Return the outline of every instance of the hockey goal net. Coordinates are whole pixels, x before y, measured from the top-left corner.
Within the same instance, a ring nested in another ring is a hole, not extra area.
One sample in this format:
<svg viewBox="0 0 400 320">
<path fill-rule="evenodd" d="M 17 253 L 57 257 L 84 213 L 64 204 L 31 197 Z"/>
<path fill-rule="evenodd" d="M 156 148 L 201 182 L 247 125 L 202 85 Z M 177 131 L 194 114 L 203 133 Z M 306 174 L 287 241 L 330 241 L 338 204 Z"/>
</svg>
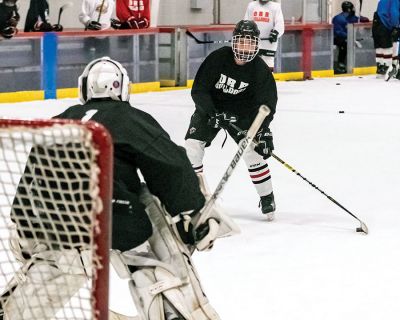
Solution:
<svg viewBox="0 0 400 320">
<path fill-rule="evenodd" d="M 0 319 L 15 320 L 79 319 L 106 320 L 108 316 L 108 286 L 109 268 L 108 263 L 110 228 L 110 213 L 112 185 L 112 143 L 108 132 L 100 125 L 94 122 L 84 122 L 64 120 L 41 120 L 33 121 L 0 119 L 0 296 Z"/>
</svg>

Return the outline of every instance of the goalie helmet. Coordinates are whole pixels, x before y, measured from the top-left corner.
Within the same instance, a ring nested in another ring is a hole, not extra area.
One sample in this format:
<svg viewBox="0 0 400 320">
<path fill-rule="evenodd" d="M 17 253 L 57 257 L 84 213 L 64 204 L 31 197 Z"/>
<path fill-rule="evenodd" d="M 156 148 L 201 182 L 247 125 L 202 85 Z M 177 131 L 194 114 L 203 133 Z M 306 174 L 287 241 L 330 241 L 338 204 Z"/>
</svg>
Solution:
<svg viewBox="0 0 400 320">
<path fill-rule="evenodd" d="M 259 50 L 259 38 L 260 32 L 255 22 L 250 20 L 240 20 L 236 25 L 233 32 L 232 43 L 232 48 L 234 55 L 236 59 L 242 62 L 248 62 L 254 59 L 257 54 Z"/>
<path fill-rule="evenodd" d="M 117 101 L 129 101 L 129 78 L 126 70 L 119 62 L 115 61 L 108 57 L 103 57 L 92 61 L 88 64 L 81 75 L 78 80 L 79 94 L 79 98 L 82 103 L 85 103 L 90 100 L 96 98 L 110 98 Z"/>
</svg>

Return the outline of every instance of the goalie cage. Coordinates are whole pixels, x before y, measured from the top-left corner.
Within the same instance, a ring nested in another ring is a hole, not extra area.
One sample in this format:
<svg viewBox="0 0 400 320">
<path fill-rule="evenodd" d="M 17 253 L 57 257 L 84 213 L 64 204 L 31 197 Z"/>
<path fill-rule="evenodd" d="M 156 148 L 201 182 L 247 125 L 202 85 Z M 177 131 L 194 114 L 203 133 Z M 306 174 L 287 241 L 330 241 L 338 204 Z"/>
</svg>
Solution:
<svg viewBox="0 0 400 320">
<path fill-rule="evenodd" d="M 69 120 L 0 120 L 0 295 L 0 320 L 8 305 L 11 309 L 10 314 L 5 311 L 4 319 L 29 319 L 33 320 L 62 319 L 108 320 L 109 259 L 113 160 L 112 140 L 107 130 L 98 123 Z M 84 272 L 78 287 L 76 281 L 69 282 L 69 274 L 75 272 L 76 263 Z M 55 269 L 58 276 L 52 283 L 47 282 L 47 278 Z M 54 264 L 45 260 L 47 256 L 51 260 L 56 257 Z M 36 266 L 47 262 L 46 268 Z M 19 259 L 15 247 L 21 250 Z M 10 302 L 10 296 L 20 303 Z M 52 296 L 46 300 L 45 293 Z M 18 291 L 17 287 L 22 285 L 23 289 Z M 58 301 L 61 306 L 51 301 Z M 70 257 L 72 251 L 75 258 Z"/>
</svg>

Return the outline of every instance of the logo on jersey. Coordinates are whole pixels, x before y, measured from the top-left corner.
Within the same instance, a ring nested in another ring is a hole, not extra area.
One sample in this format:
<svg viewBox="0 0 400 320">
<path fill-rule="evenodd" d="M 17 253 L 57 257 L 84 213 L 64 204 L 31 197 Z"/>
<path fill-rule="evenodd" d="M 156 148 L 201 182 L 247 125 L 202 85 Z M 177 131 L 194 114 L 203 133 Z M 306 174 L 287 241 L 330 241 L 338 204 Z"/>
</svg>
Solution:
<svg viewBox="0 0 400 320">
<path fill-rule="evenodd" d="M 221 73 L 219 81 L 215 84 L 215 88 L 221 90 L 225 93 L 236 95 L 244 91 L 245 91 L 249 84 L 245 82 L 241 81 L 238 85 L 236 80 L 227 76 Z"/>
<path fill-rule="evenodd" d="M 143 0 L 129 0 L 129 4 L 128 6 L 131 11 L 144 11 L 144 5 Z"/>
<path fill-rule="evenodd" d="M 270 22 L 270 16 L 269 18 L 270 13 L 267 11 L 254 11 L 253 14 L 253 20 L 257 22 Z"/>
</svg>

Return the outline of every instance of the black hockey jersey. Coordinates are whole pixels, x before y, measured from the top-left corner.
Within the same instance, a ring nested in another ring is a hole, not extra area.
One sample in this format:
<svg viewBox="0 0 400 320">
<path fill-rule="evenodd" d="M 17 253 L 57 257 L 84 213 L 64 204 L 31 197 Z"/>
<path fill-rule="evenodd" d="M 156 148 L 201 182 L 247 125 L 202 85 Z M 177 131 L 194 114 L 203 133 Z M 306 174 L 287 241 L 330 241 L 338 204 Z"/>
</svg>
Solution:
<svg viewBox="0 0 400 320">
<path fill-rule="evenodd" d="M 104 125 L 109 131 L 113 139 L 114 151 L 114 187 L 113 196 L 114 200 L 124 200 L 114 202 L 113 211 L 113 247 L 123 251 L 134 247 L 145 241 L 151 235 L 151 226 L 143 207 L 138 200 L 138 194 L 141 186 L 138 171 L 139 169 L 151 193 L 158 197 L 171 215 L 176 215 L 184 211 L 197 210 L 203 207 L 205 200 L 200 190 L 198 180 L 186 155 L 184 148 L 176 145 L 153 117 L 146 113 L 131 106 L 128 102 L 109 101 L 97 101 L 93 100 L 83 105 L 73 106 L 54 118 L 71 119 L 81 119 L 89 112 L 95 114 L 89 119 Z M 127 210 L 117 204 L 129 201 L 134 210 Z"/>
<path fill-rule="evenodd" d="M 231 47 L 222 47 L 209 54 L 200 67 L 195 77 L 191 93 L 194 101 L 196 105 L 196 109 L 211 116 L 217 111 L 224 111 L 233 113 L 243 120 L 249 118 L 249 123 L 253 120 L 261 104 L 265 104 L 271 109 L 271 113 L 267 118 L 265 122 L 268 126 L 272 120 L 276 109 L 277 99 L 277 90 L 275 81 L 272 73 L 262 59 L 257 56 L 251 61 L 243 65 L 237 65 L 234 59 L 234 55 Z"/>
<path fill-rule="evenodd" d="M 24 32 L 28 32 L 35 31 L 35 24 L 39 21 L 44 22 L 48 22 L 49 18 L 49 6 L 47 0 L 31 0 L 25 23 Z"/>
<path fill-rule="evenodd" d="M 6 27 L 10 26 L 9 22 L 11 18 L 13 18 L 17 21 L 19 21 L 20 17 L 17 6 L 16 5 L 12 6 L 11 7 L 4 4 L 4 2 L 0 4 L 0 31 L 4 29 Z"/>
</svg>

